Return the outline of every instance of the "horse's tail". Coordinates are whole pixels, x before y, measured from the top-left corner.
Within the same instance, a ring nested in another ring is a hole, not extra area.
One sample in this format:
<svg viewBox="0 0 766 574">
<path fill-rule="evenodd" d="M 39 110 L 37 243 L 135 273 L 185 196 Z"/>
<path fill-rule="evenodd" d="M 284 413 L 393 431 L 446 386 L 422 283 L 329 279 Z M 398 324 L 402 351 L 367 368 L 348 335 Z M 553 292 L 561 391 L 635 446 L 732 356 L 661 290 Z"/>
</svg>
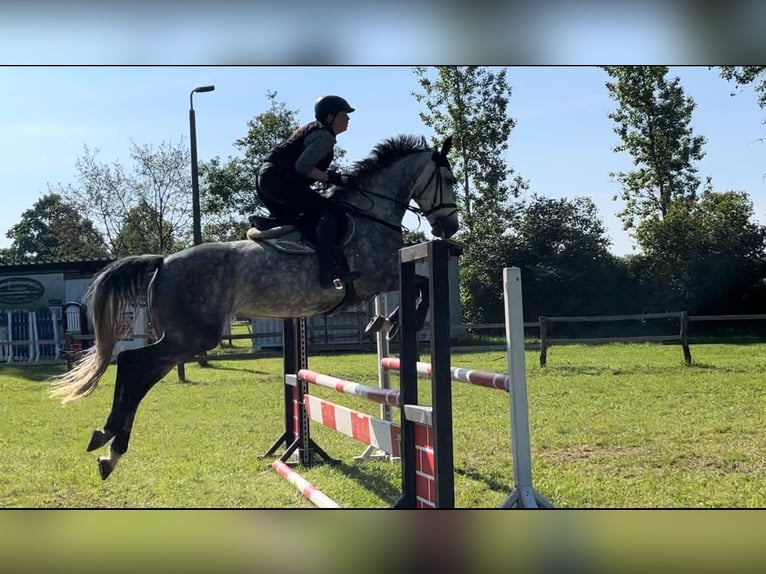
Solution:
<svg viewBox="0 0 766 574">
<path fill-rule="evenodd" d="M 148 287 L 151 273 L 159 270 L 163 262 L 163 255 L 142 255 L 127 257 L 116 261 L 107 266 L 93 281 L 85 295 L 93 322 L 95 338 L 94 345 L 85 352 L 83 356 L 70 371 L 54 378 L 52 385 L 52 396 L 59 398 L 63 404 L 89 396 L 95 389 L 100 378 L 108 366 L 118 335 L 119 326 L 128 303 L 148 297 Z"/>
</svg>

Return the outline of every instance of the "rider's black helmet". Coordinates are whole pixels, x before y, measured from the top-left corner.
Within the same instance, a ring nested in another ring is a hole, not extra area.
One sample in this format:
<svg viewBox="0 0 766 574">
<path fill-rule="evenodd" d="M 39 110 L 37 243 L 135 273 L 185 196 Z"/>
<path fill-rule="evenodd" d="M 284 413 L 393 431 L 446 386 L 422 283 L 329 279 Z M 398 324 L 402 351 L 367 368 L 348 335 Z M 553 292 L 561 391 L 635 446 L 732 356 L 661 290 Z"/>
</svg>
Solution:
<svg viewBox="0 0 766 574">
<path fill-rule="evenodd" d="M 324 121 L 328 114 L 336 114 L 342 111 L 349 113 L 356 111 L 345 99 L 339 96 L 333 95 L 327 95 L 317 99 L 314 106 L 315 116 L 317 120 Z"/>
</svg>

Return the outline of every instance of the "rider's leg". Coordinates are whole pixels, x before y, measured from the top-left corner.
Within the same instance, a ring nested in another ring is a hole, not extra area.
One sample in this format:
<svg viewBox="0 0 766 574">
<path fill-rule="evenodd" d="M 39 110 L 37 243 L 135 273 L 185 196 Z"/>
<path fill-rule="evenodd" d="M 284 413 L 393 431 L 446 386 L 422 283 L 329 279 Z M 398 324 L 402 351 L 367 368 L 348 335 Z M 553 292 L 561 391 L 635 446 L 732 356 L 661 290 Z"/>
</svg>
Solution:
<svg viewBox="0 0 766 574">
<path fill-rule="evenodd" d="M 330 288 L 334 286 L 334 279 L 339 278 L 341 282 L 352 281 L 360 277 L 360 273 L 349 271 L 342 249 L 337 248 L 340 212 L 334 205 L 323 211 L 316 226 L 317 234 L 317 253 L 319 261 L 320 275 L 320 287 L 325 288 Z"/>
<path fill-rule="evenodd" d="M 317 241 L 316 249 L 318 258 L 319 268 L 319 276 L 320 286 L 325 289 L 334 287 L 333 281 L 336 275 L 336 270 L 334 249 L 336 232 L 336 219 L 332 210 L 327 210 L 319 219 L 316 227 Z"/>
<path fill-rule="evenodd" d="M 291 187 L 289 179 L 274 166 L 260 170 L 257 179 L 256 191 L 259 198 L 274 219 L 281 223 L 292 223 L 300 212 L 299 204 L 294 201 L 294 193 Z"/>
</svg>

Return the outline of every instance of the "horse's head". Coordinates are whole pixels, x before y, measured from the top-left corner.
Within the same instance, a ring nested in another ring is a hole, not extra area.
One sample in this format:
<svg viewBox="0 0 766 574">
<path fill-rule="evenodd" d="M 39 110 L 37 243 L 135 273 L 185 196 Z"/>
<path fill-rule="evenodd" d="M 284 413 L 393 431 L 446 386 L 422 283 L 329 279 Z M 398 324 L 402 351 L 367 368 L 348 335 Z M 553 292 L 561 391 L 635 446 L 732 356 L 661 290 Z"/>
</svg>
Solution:
<svg viewBox="0 0 766 574">
<path fill-rule="evenodd" d="M 452 144 L 452 138 L 450 135 L 443 143 L 439 151 L 434 150 L 431 154 L 430 159 L 422 174 L 417 180 L 414 187 L 415 191 L 413 197 L 422 212 L 429 222 L 434 236 L 445 239 L 449 238 L 457 232 L 459 225 L 459 220 L 454 187 L 457 180 L 451 170 L 447 155 Z"/>
</svg>

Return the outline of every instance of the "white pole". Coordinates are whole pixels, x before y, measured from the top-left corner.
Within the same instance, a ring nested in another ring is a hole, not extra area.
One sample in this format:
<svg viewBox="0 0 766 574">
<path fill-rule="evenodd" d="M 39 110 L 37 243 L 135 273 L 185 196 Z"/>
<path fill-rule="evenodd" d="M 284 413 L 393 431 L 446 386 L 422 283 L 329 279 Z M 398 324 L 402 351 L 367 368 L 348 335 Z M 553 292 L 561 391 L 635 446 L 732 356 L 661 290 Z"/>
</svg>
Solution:
<svg viewBox="0 0 766 574">
<path fill-rule="evenodd" d="M 528 408 L 524 346 L 523 305 L 520 270 L 517 266 L 503 269 L 503 275 L 508 371 L 511 377 L 510 400 L 511 434 L 511 443 L 514 477 L 516 490 L 510 494 L 500 506 L 505 507 L 537 508 L 539 502 L 541 506 L 553 507 L 551 503 L 534 490 L 532 484 L 531 451 L 529 431 Z"/>
<path fill-rule="evenodd" d="M 381 330 L 376 332 L 377 348 L 377 359 L 379 387 L 383 389 L 390 389 L 390 374 L 388 370 L 382 368 L 381 363 L 382 359 L 389 356 L 390 349 L 386 330 Z M 375 316 L 387 316 L 387 302 L 385 293 L 380 293 L 374 298 L 375 312 Z M 386 405 L 381 405 L 381 419 L 388 421 L 392 421 L 392 416 L 391 407 Z"/>
<path fill-rule="evenodd" d="M 39 347 L 37 331 L 36 312 L 34 311 L 27 311 L 28 319 L 27 317 L 28 329 L 28 338 L 29 342 L 28 347 L 28 351 L 29 355 L 28 362 L 38 361 L 39 355 Z"/>
<path fill-rule="evenodd" d="M 7 325 L 7 332 L 5 340 L 10 343 L 13 340 L 12 333 L 11 312 L 8 310 L 6 311 Z M 13 359 L 13 345 L 4 345 L 4 357 L 7 357 L 6 362 L 10 363 Z"/>
</svg>

